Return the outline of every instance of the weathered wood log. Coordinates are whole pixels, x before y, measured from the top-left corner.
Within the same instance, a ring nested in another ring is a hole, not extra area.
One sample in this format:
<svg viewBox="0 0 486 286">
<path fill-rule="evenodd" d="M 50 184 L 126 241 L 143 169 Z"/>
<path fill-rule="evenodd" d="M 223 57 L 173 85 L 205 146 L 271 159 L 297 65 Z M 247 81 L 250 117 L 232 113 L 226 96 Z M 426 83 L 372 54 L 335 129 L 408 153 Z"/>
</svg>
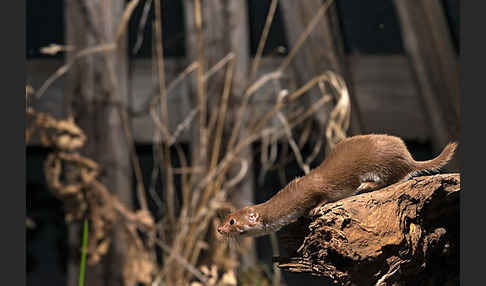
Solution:
<svg viewBox="0 0 486 286">
<path fill-rule="evenodd" d="M 274 260 L 281 269 L 293 272 L 308 273 L 329 278 L 340 285 L 459 285 L 459 202 L 460 174 L 442 174 L 440 175 L 419 177 L 373 192 L 362 194 L 323 206 L 310 224 L 308 220 L 303 219 L 280 231 L 281 241 L 290 253 L 290 257 L 275 257 Z"/>
</svg>

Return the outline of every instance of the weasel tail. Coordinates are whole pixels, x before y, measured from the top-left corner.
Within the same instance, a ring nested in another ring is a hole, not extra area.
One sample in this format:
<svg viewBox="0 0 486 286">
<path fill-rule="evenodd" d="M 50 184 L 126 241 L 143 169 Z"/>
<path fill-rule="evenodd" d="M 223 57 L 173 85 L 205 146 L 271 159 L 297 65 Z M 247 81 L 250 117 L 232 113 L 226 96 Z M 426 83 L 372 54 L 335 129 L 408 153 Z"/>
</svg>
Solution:
<svg viewBox="0 0 486 286">
<path fill-rule="evenodd" d="M 453 156 L 458 144 L 456 142 L 452 142 L 447 145 L 437 157 L 433 159 L 425 161 L 415 161 L 416 172 L 420 173 L 421 172 L 428 172 L 435 171 L 447 164 L 452 157 Z"/>
</svg>

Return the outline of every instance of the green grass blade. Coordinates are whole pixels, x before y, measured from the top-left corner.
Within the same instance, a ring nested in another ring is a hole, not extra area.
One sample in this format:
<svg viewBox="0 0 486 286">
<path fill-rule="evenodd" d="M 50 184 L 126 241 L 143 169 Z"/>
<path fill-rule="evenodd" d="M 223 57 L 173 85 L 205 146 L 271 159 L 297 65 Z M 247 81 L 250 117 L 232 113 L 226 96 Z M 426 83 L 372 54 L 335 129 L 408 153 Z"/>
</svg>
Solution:
<svg viewBox="0 0 486 286">
<path fill-rule="evenodd" d="M 85 269 L 86 259 L 87 240 L 88 238 L 88 220 L 84 218 L 83 240 L 82 243 L 82 253 L 80 267 L 79 286 L 84 286 Z"/>
</svg>

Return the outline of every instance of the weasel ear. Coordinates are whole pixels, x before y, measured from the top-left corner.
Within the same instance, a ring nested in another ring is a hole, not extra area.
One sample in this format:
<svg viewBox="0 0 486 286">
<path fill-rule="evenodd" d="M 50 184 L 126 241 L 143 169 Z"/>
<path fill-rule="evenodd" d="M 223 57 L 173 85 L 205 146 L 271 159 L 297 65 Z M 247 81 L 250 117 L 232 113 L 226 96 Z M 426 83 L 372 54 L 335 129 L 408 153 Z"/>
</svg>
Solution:
<svg viewBox="0 0 486 286">
<path fill-rule="evenodd" d="M 216 216 L 217 216 L 221 219 L 225 219 L 229 214 L 236 211 L 236 208 L 232 205 L 228 203 L 225 203 L 217 209 L 216 210 Z"/>
<path fill-rule="evenodd" d="M 252 211 L 250 212 L 249 212 L 248 216 L 248 220 L 252 222 L 256 222 L 259 216 L 260 215 L 256 212 Z"/>
<path fill-rule="evenodd" d="M 235 209 L 234 207 L 224 206 L 216 210 L 216 214 L 220 219 L 224 219 L 225 218 L 231 213 L 235 211 Z"/>
</svg>

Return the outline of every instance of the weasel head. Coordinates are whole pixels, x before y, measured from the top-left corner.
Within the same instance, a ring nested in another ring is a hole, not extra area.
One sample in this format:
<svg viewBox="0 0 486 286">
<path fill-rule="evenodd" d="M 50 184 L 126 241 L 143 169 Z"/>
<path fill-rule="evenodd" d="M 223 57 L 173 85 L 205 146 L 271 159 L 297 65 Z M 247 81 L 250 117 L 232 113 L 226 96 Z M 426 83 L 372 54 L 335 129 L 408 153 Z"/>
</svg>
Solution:
<svg viewBox="0 0 486 286">
<path fill-rule="evenodd" d="M 217 229 L 220 234 L 229 238 L 233 237 L 256 236 L 260 235 L 265 234 L 263 220 L 261 215 L 258 210 L 253 207 L 244 207 L 226 216 L 226 217 Z"/>
</svg>

